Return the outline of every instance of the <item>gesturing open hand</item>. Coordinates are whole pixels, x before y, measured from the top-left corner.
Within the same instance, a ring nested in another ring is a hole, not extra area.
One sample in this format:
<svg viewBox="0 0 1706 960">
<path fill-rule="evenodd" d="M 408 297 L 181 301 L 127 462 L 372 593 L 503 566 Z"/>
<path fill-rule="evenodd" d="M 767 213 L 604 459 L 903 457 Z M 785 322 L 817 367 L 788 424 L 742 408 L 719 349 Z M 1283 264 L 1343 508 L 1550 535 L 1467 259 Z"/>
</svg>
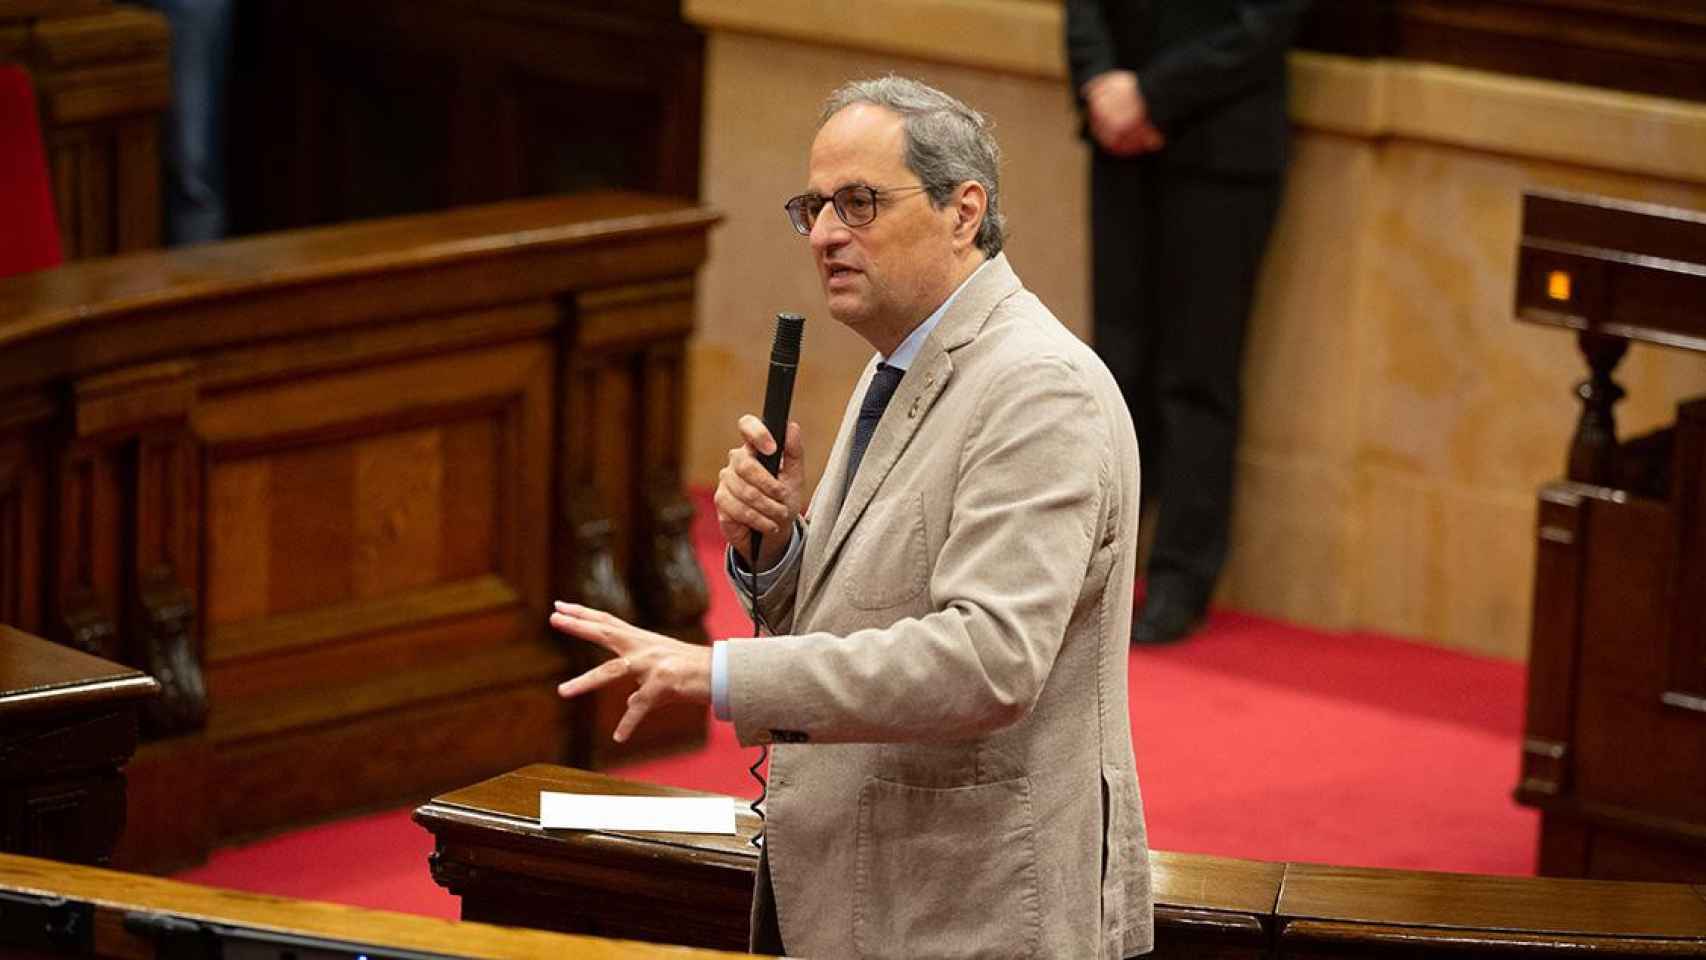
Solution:
<svg viewBox="0 0 1706 960">
<path fill-rule="evenodd" d="M 624 678 L 633 678 L 640 686 L 627 700 L 627 709 L 614 731 L 614 741 L 624 742 L 654 706 L 674 701 L 710 702 L 711 649 L 638 628 L 604 611 L 558 601 L 549 622 L 559 632 L 598 644 L 616 655 L 613 659 L 559 685 L 556 692 L 566 700 Z"/>
</svg>

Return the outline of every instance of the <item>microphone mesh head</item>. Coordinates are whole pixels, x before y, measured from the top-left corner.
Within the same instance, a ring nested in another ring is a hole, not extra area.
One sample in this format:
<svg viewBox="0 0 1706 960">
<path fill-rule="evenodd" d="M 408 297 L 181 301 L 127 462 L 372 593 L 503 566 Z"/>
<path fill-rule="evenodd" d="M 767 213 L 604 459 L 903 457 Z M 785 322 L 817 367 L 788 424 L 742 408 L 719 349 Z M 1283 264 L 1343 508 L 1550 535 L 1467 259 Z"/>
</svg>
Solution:
<svg viewBox="0 0 1706 960">
<path fill-rule="evenodd" d="M 788 313 L 778 313 L 776 320 L 776 329 L 773 343 L 772 362 L 793 365 L 797 365 L 799 358 L 805 319 L 802 315 Z"/>
</svg>

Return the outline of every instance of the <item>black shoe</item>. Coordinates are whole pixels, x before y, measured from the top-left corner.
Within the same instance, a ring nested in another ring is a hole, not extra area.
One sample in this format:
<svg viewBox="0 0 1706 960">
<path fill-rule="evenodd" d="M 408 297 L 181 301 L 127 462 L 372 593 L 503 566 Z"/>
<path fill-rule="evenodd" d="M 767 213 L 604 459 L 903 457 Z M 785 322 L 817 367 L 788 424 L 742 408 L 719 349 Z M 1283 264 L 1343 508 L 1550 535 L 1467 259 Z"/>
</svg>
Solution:
<svg viewBox="0 0 1706 960">
<path fill-rule="evenodd" d="M 1207 605 L 1187 603 L 1162 594 L 1150 596 L 1146 601 L 1142 612 L 1133 625 L 1131 639 L 1132 646 L 1156 646 L 1172 644 L 1186 639 L 1202 625 Z"/>
</svg>

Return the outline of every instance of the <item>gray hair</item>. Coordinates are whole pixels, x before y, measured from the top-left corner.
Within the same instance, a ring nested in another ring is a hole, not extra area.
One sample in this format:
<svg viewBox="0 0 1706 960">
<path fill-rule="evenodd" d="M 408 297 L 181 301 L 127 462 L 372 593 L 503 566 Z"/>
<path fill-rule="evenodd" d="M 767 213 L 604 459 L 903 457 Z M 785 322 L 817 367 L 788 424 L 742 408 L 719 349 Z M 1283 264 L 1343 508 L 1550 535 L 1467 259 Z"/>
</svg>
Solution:
<svg viewBox="0 0 1706 960">
<path fill-rule="evenodd" d="M 1000 150 L 992 134 L 989 120 L 951 95 L 913 79 L 892 74 L 878 78 L 850 81 L 829 95 L 820 118 L 819 129 L 840 111 L 859 102 L 882 107 L 902 116 L 904 124 L 904 162 L 920 179 L 938 210 L 946 205 L 961 182 L 977 181 L 987 194 L 986 209 L 976 237 L 976 245 L 990 258 L 1001 252 L 1005 238 L 1005 219 L 1000 209 L 999 172 Z"/>
</svg>

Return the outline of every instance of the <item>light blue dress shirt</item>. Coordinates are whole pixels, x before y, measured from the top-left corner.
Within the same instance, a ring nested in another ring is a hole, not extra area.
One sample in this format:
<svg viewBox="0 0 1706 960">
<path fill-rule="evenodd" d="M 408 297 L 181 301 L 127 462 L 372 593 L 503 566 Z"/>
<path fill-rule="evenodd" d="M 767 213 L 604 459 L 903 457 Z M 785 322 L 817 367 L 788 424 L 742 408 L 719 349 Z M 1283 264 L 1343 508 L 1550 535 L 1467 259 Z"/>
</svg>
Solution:
<svg viewBox="0 0 1706 960">
<path fill-rule="evenodd" d="M 988 263 L 987 258 L 941 305 L 910 333 L 888 357 L 879 357 L 879 361 L 904 371 L 908 369 L 932 331 L 963 289 Z M 711 675 L 713 713 L 717 719 L 728 722 L 731 718 L 724 640 L 713 643 Z M 780 561 L 767 571 L 760 571 L 757 576 L 758 597 L 762 598 L 768 594 L 784 569 L 795 560 L 803 542 L 801 523 L 796 519 L 788 548 Z M 750 587 L 751 573 L 743 568 L 733 548 L 728 547 L 725 559 L 727 570 L 738 591 L 751 602 Z"/>
</svg>

